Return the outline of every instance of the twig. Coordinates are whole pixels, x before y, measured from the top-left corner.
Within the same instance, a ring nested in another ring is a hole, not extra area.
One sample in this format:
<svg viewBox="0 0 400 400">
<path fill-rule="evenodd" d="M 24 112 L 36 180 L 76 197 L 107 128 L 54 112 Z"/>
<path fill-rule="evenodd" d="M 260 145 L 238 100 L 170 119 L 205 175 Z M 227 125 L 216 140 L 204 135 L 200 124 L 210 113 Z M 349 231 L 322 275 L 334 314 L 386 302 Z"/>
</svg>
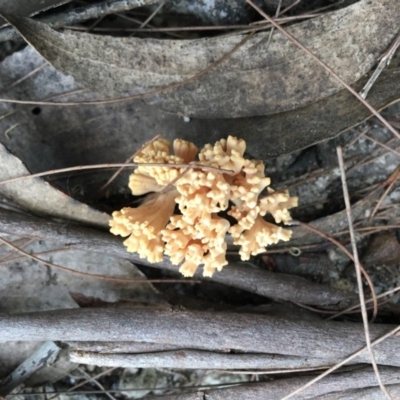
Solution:
<svg viewBox="0 0 400 400">
<path fill-rule="evenodd" d="M 59 353 L 61 348 L 52 341 L 47 341 L 34 352 L 23 362 L 9 375 L 1 382 L 0 389 L 0 396 L 8 395 L 12 390 L 21 384 L 34 373 L 45 366 L 50 365 L 55 362 Z"/>
<path fill-rule="evenodd" d="M 65 391 L 65 393 L 68 393 L 86 384 L 107 374 L 110 373 L 116 369 L 117 368 L 110 368 L 97 374 L 93 377 L 90 377 L 90 379 L 85 380 L 74 386 Z M 58 397 L 58 393 L 57 395 L 51 397 L 47 400 L 51 400 L 54 399 Z M 103 393 L 105 392 L 100 392 Z"/>
<path fill-rule="evenodd" d="M 364 347 L 358 351 L 340 362 L 333 367 L 329 369 L 299 388 L 283 398 L 282 400 L 287 400 L 291 398 L 295 395 L 301 392 L 307 388 L 311 386 L 326 376 L 330 374 L 339 368 L 355 358 L 364 352 L 368 347 Z M 392 330 L 378 339 L 371 342 L 371 347 L 372 347 L 382 342 L 388 338 L 394 335 L 400 331 L 400 326 L 398 326 Z"/>
<path fill-rule="evenodd" d="M 337 153 L 341 175 L 343 192 L 345 203 L 352 248 L 356 273 L 358 287 L 360 300 L 361 310 L 365 333 L 366 342 L 369 353 L 370 354 L 371 362 L 375 372 L 377 380 L 381 389 L 388 399 L 392 399 L 390 395 L 383 384 L 380 376 L 379 371 L 371 345 L 371 341 L 368 320 L 368 316 L 365 303 L 365 299 L 363 285 L 361 274 L 361 267 L 359 259 L 352 218 L 350 201 L 344 167 L 342 149 L 339 145 L 337 148 Z"/>
<path fill-rule="evenodd" d="M 400 33 L 388 50 L 383 56 L 373 74 L 369 80 L 360 92 L 360 96 L 364 99 L 366 98 L 370 90 L 384 69 L 388 67 L 395 53 L 400 45 Z"/>
<path fill-rule="evenodd" d="M 39 21 L 47 24 L 54 28 L 60 28 L 66 25 L 71 25 L 83 22 L 89 19 L 95 19 L 110 14 L 130 10 L 137 7 L 154 4 L 159 2 L 159 0 L 112 0 L 77 8 L 70 10 L 70 11 L 38 19 Z M 0 31 L 0 42 L 17 39 L 21 36 L 14 27 L 6 27 Z"/>
<path fill-rule="evenodd" d="M 152 20 L 165 4 L 165 1 L 162 1 L 149 17 L 139 26 L 139 28 L 143 28 Z"/>
<path fill-rule="evenodd" d="M 167 33 L 174 32 L 199 31 L 218 31 L 223 30 L 225 31 L 230 30 L 247 32 L 254 31 L 261 31 L 269 28 L 269 24 L 265 21 L 258 21 L 261 23 L 255 23 L 248 25 L 216 25 L 206 26 L 164 27 L 140 28 L 94 28 L 93 32 L 142 32 L 146 33 L 153 32 Z M 306 14 L 280 18 L 276 18 L 276 20 L 283 24 L 284 23 L 300 20 L 311 19 L 320 16 L 320 14 Z M 77 26 L 68 26 L 62 26 L 66 29 L 86 32 L 88 28 Z M 140 25 L 142 22 L 118 13 L 118 17 L 130 20 Z"/>
<path fill-rule="evenodd" d="M 87 380 L 89 382 L 93 382 L 99 389 L 103 391 L 103 394 L 107 396 L 110 400 L 116 400 L 114 396 L 113 396 L 106 390 L 105 390 L 104 386 L 99 383 L 97 379 L 93 378 L 82 369 L 83 368 L 78 367 L 78 369 L 81 373 Z"/>
<path fill-rule="evenodd" d="M 396 137 L 400 139 L 400 135 L 394 127 L 373 107 L 349 85 L 338 75 L 325 63 L 303 45 L 292 35 L 272 18 L 266 14 L 263 10 L 252 2 L 252 0 L 245 0 L 249 4 L 261 15 L 288 38 L 288 39 L 312 58 L 319 64 L 328 72 L 353 95 L 374 115 L 380 120 L 385 127 L 393 133 Z"/>
<path fill-rule="evenodd" d="M 308 224 L 299 221 L 295 221 L 307 229 L 312 231 L 330 241 L 340 248 L 353 262 L 356 262 L 351 252 L 347 250 L 347 248 L 338 241 L 325 233 L 314 227 Z M 378 308 L 378 302 L 373 283 L 370 277 L 364 268 L 360 263 L 359 265 L 361 270 L 364 276 L 367 281 L 370 288 L 373 300 L 374 305 L 372 318 L 375 319 L 377 314 Z"/>
<path fill-rule="evenodd" d="M 395 183 L 399 176 L 400 172 L 400 164 L 391 175 L 393 178 L 390 184 L 389 184 L 387 188 L 378 201 L 376 205 L 369 218 L 370 223 L 375 216 L 382 203 L 386 197 L 387 195 L 392 189 Z"/>
<path fill-rule="evenodd" d="M 193 168 L 190 167 L 186 167 L 183 171 L 179 173 L 177 177 L 175 178 L 164 187 L 159 193 L 160 194 L 166 193 L 175 183 L 185 175 L 186 175 L 187 172 Z"/>
<path fill-rule="evenodd" d="M 177 273 L 179 268 L 172 264 L 166 256 L 162 262 L 155 264 L 151 264 L 146 260 L 142 259 L 135 253 L 128 253 L 122 244 L 120 239 L 108 233 L 86 227 L 74 225 L 70 223 L 59 223 L 49 220 L 0 209 L 0 232 L 12 233 L 16 235 L 47 239 L 73 249 L 88 251 L 120 257 L 146 266 L 168 270 Z M 212 281 L 239 288 L 265 297 L 325 307 L 333 304 L 336 311 L 347 307 L 357 299 L 352 293 L 348 293 L 309 281 L 303 278 L 283 274 L 275 273 L 238 264 L 231 264 L 224 268 L 222 272 L 213 275 Z M 200 271 L 195 278 L 210 280 L 201 276 Z"/>
<path fill-rule="evenodd" d="M 34 69 L 24 76 L 17 80 L 12 83 L 4 88 L 0 89 L 0 93 L 2 93 L 6 91 L 28 79 L 35 74 L 40 71 L 46 66 L 48 65 L 47 61 L 46 63 L 44 63 L 38 67 Z M 0 33 L 1 35 L 1 30 Z"/>
<path fill-rule="evenodd" d="M 164 163 L 108 163 L 106 164 L 97 164 L 71 167 L 59 169 L 51 170 L 43 172 L 8 179 L 0 182 L 0 185 L 2 185 L 14 182 L 45 176 L 58 174 L 68 172 L 85 170 L 96 169 L 116 168 L 119 167 L 126 168 L 142 166 L 155 167 L 174 167 L 183 168 L 188 167 L 193 168 L 197 168 L 208 171 L 215 171 L 229 175 L 235 172 L 231 170 L 222 169 L 217 167 L 207 166 L 195 163 L 191 164 L 177 163 L 178 164 Z"/>
<path fill-rule="evenodd" d="M 353 306 L 339 312 L 327 318 L 326 317 L 326 321 L 334 319 L 341 315 L 348 313 L 360 307 L 360 304 L 358 304 Z M 400 286 L 397 286 L 397 287 L 382 293 L 378 295 L 377 296 L 378 299 L 395 293 L 399 291 L 400 291 Z M 369 303 L 373 301 L 373 299 L 372 298 L 365 301 L 365 304 Z"/>
<path fill-rule="evenodd" d="M 283 9 L 282 11 L 278 13 L 278 17 L 279 16 L 284 14 L 297 5 L 302 1 L 300 0 L 295 0 L 292 4 Z"/>
<path fill-rule="evenodd" d="M 368 133 L 371 128 L 371 126 L 367 126 L 364 130 L 357 134 L 358 135 L 345 145 L 346 150 L 351 149 L 354 144 L 362 137 L 366 134 Z"/>
<path fill-rule="evenodd" d="M 215 351 L 235 350 L 250 353 L 278 354 L 291 356 L 319 358 L 328 363 L 334 363 L 361 349 L 365 350 L 362 325 L 349 322 L 333 322 L 293 319 L 262 314 L 227 311 L 226 312 L 189 310 L 170 306 L 148 306 L 121 307 L 62 309 L 25 313 L 2 315 L 0 321 L 1 334 L 0 343 L 16 339 L 29 341 L 42 340 L 108 342 L 146 342 L 178 346 L 182 349 L 195 347 L 199 349 Z M 375 349 L 383 365 L 400 366 L 400 361 L 397 356 L 400 346 L 400 339 L 394 339 L 381 345 Z M 377 324 L 370 327 L 374 340 L 391 331 L 398 331 L 400 327 L 386 324 Z M 368 354 L 364 354 L 355 361 L 370 364 L 370 359 Z"/>
<path fill-rule="evenodd" d="M 0 241 L 19 253 L 26 257 L 36 261 L 47 266 L 67 272 L 72 274 L 101 280 L 117 282 L 128 283 L 201 283 L 199 281 L 184 279 L 176 280 L 178 279 L 159 279 L 155 280 L 141 279 L 119 278 L 110 276 L 88 273 L 71 269 L 66 267 L 55 264 L 42 259 L 32 254 L 26 252 L 0 236 Z"/>
<path fill-rule="evenodd" d="M 368 140 L 378 145 L 383 148 L 384 148 L 390 152 L 395 155 L 400 156 L 400 152 L 399 152 L 383 143 L 382 143 L 375 139 L 365 134 L 364 133 L 364 137 Z"/>
<path fill-rule="evenodd" d="M 135 151 L 128 159 L 126 159 L 125 163 L 127 163 L 131 160 L 134 160 L 135 156 L 145 149 L 147 147 L 161 136 L 161 134 L 157 134 L 157 135 L 153 137 L 153 138 L 146 142 L 141 146 L 139 150 Z M 121 173 L 124 168 L 120 167 L 109 179 L 104 185 L 99 188 L 97 193 L 101 192 L 102 191 L 109 186 L 110 183 Z"/>
</svg>

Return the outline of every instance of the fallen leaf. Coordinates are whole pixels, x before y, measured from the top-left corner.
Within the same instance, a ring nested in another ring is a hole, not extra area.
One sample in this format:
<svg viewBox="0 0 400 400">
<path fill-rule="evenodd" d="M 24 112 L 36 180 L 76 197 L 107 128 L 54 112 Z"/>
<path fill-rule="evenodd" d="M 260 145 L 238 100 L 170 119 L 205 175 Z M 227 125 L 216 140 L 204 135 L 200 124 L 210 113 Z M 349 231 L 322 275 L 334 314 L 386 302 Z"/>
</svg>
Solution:
<svg viewBox="0 0 400 400">
<path fill-rule="evenodd" d="M 101 227 L 108 227 L 109 216 L 73 199 L 62 192 L 54 188 L 47 182 L 39 178 L 33 178 L 9 183 L 0 186 L 0 195 L 5 196 L 13 202 L 36 214 L 62 218 Z M 19 159 L 8 152 L 4 146 L 0 144 L 0 181 L 2 181 L 21 176 L 29 175 L 30 173 Z"/>
<path fill-rule="evenodd" d="M 370 240 L 367 247 L 366 252 L 363 258 L 363 265 L 367 266 L 380 265 L 387 264 L 385 265 L 396 264 L 400 261 L 400 245 L 396 237 L 393 233 L 389 232 L 381 232 L 378 234 L 373 236 Z"/>
<path fill-rule="evenodd" d="M 15 0 L 11 1 L 7 0 L 0 0 L 0 8 L 3 12 L 10 13 L 15 15 L 28 16 L 34 15 L 38 13 L 63 4 L 70 2 L 72 0 L 42 0 L 38 2 L 33 1 L 29 0 Z M 0 27 L 6 22 L 0 17 Z"/>
<path fill-rule="evenodd" d="M 208 142 L 214 142 L 230 134 L 246 139 L 247 150 L 254 158 L 263 159 L 300 149 L 335 136 L 369 117 L 369 111 L 345 89 L 336 94 L 300 109 L 263 117 L 227 119 L 192 119 L 187 123 L 181 118 L 164 112 L 143 102 L 130 102 L 79 107 L 25 106 L 0 103 L 0 141 L 34 173 L 50 169 L 100 163 L 123 162 L 140 147 L 142 143 L 160 133 L 166 138 L 172 140 L 178 137 L 193 141 L 200 146 Z M 41 100 L 64 94 L 56 99 L 73 101 L 94 100 L 99 98 L 89 91 L 66 95 L 79 89 L 73 78 L 62 74 L 48 64 L 24 81 L 6 91 L 3 96 L 8 98 Z M 82 175 L 71 174 L 61 180 L 55 175 L 51 181 L 72 197 L 85 201 L 104 184 L 114 171 L 106 170 L 95 170 Z M 30 46 L 6 58 L 0 65 L 0 79 L 3 88 L 24 77 L 43 64 L 44 60 Z M 367 100 L 378 109 L 382 109 L 400 98 L 400 57 L 396 57 L 384 72 L 373 87 Z M 126 172 L 110 186 L 111 194 L 126 186 Z M 353 87 L 361 89 L 368 77 L 364 77 Z"/>
<path fill-rule="evenodd" d="M 273 34 L 272 42 L 268 44 L 269 32 L 262 32 L 255 35 L 219 66 L 194 81 L 179 88 L 161 93 L 149 100 L 160 105 L 164 110 L 192 117 L 237 117 L 263 115 L 299 108 L 338 92 L 343 87 L 311 58 L 278 31 Z M 112 97 L 157 89 L 189 78 L 219 59 L 235 47 L 244 38 L 242 34 L 195 40 L 165 40 L 111 37 L 80 33 L 60 33 L 34 20 L 4 14 L 4 16 L 41 55 L 63 73 L 72 75 L 80 84 L 105 96 Z M 397 33 L 400 9 L 392 0 L 361 0 L 352 6 L 296 24 L 288 28 L 289 32 L 326 63 L 348 83 L 354 83 L 369 71 Z"/>
</svg>

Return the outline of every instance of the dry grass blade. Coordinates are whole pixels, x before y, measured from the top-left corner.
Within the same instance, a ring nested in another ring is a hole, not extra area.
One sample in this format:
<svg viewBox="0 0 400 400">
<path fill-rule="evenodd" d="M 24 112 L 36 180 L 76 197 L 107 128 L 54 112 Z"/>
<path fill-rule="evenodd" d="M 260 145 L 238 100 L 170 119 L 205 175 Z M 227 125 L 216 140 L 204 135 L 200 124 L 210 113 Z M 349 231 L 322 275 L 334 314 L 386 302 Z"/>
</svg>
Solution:
<svg viewBox="0 0 400 400">
<path fill-rule="evenodd" d="M 358 93 L 349 85 L 345 82 L 326 64 L 322 61 L 314 54 L 304 46 L 293 36 L 285 29 L 272 18 L 250 0 L 246 0 L 255 10 L 267 20 L 276 28 L 292 41 L 295 45 L 299 47 L 319 64 L 327 71 L 340 83 L 363 104 L 370 112 L 380 120 L 385 127 L 393 133 L 396 137 L 400 139 L 400 135 L 394 127 L 373 107 Z"/>
<path fill-rule="evenodd" d="M 74 386 L 66 391 L 65 393 L 71 392 L 76 389 L 90 382 L 110 373 L 116 369 L 117 368 L 109 368 L 94 376 Z M 47 399 L 50 400 L 54 399 L 58 397 L 59 397 L 58 393 L 57 395 L 53 396 Z"/>
<path fill-rule="evenodd" d="M 331 320 L 337 318 L 337 317 L 347 313 L 350 313 L 357 309 L 361 307 L 361 303 L 353 306 L 339 312 L 325 319 L 328 320 L 326 321 Z M 379 299 L 383 297 L 391 295 L 399 291 L 400 291 L 400 286 L 398 286 L 394 288 L 378 295 L 377 298 Z M 372 298 L 365 301 L 365 304 L 369 303 L 373 301 L 373 299 Z M 318 312 L 324 312 L 325 314 L 325 311 L 319 310 L 314 310 L 316 309 L 312 310 Z M 381 306 L 384 303 L 380 303 Z M 303 305 L 299 305 L 303 307 L 305 306 Z M 387 301 L 383 302 L 386 303 L 386 302 Z"/>
<path fill-rule="evenodd" d="M 370 354 L 371 362 L 375 372 L 377 380 L 381 389 L 388 399 L 392 399 L 382 382 L 376 362 L 374 354 L 371 347 L 371 342 L 368 321 L 368 316 L 366 308 L 361 271 L 361 267 L 359 259 L 352 219 L 350 200 L 347 185 L 344 166 L 342 149 L 339 145 L 337 148 L 337 153 L 341 175 L 343 190 L 343 192 L 345 203 L 351 242 L 357 279 L 360 300 L 362 317 L 365 331 L 365 336 L 368 350 Z"/>
<path fill-rule="evenodd" d="M 391 183 L 389 184 L 387 188 L 378 201 L 378 202 L 371 214 L 369 221 L 372 221 L 387 195 L 392 189 L 395 183 L 399 176 L 400 172 L 400 164 L 391 175 L 390 177 L 391 179 Z"/>
<path fill-rule="evenodd" d="M 400 156 L 400 153 L 383 143 L 382 143 L 375 139 L 365 134 L 364 133 L 364 137 L 368 140 L 374 143 L 383 148 L 384 148 L 390 152 L 398 156 Z"/>
<path fill-rule="evenodd" d="M 290 10 L 301 2 L 301 0 L 295 0 L 292 4 L 283 9 L 282 11 L 278 13 L 278 15 L 282 15 L 289 11 Z"/>
<path fill-rule="evenodd" d="M 103 391 L 103 394 L 107 396 L 110 400 L 116 400 L 114 396 L 112 396 L 109 392 L 105 390 L 104 386 L 99 383 L 97 379 L 93 378 L 88 374 L 81 368 L 78 367 L 79 372 L 90 382 L 93 382 L 99 389 Z"/>
<path fill-rule="evenodd" d="M 139 27 L 139 28 L 143 28 L 152 20 L 165 4 L 165 1 L 162 1 L 153 12 Z"/>
<path fill-rule="evenodd" d="M 33 178 L 64 173 L 68 172 L 95 169 L 118 168 L 120 167 L 125 168 L 141 166 L 159 167 L 186 168 L 198 168 L 203 170 L 210 171 L 222 172 L 229 175 L 234 173 L 234 171 L 209 166 L 205 166 L 200 164 L 195 163 L 191 164 L 182 164 L 178 163 L 174 164 L 162 163 L 108 163 L 106 164 L 98 164 L 82 166 L 78 166 L 59 169 L 42 172 L 18 177 L 5 180 L 0 182 L 0 186 L 1 185 Z"/>
<path fill-rule="evenodd" d="M 333 372 L 355 358 L 364 352 L 368 347 L 364 347 L 358 351 L 327 370 L 318 376 L 299 388 L 283 398 L 282 400 L 287 400 L 291 398 L 304 390 Z M 388 338 L 397 334 L 400 330 L 400 325 L 378 339 L 377 339 L 371 343 L 371 347 L 375 346 Z"/>
<path fill-rule="evenodd" d="M 139 150 L 138 150 L 134 153 L 127 159 L 126 159 L 125 163 L 127 163 L 131 160 L 134 160 L 135 156 L 145 149 L 148 146 L 156 140 L 162 135 L 160 133 L 153 137 L 153 138 L 146 142 L 141 146 Z M 124 168 L 120 167 L 109 179 L 98 191 L 98 193 L 102 191 L 107 188 L 114 179 L 122 172 Z"/>
<path fill-rule="evenodd" d="M 47 63 L 44 63 L 27 74 L 14 82 L 8 86 L 2 89 L 0 89 L 0 93 L 4 92 L 12 88 L 28 79 L 34 75 L 48 65 Z"/>
</svg>

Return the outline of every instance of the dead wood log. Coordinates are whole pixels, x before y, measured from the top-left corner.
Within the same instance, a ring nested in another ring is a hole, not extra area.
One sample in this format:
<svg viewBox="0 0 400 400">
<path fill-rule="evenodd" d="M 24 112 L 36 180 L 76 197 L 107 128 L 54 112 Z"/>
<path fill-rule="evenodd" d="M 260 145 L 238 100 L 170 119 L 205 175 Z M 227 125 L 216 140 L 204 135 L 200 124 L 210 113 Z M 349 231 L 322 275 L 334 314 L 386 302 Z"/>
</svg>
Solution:
<svg viewBox="0 0 400 400">
<path fill-rule="evenodd" d="M 338 309 L 344 308 L 357 299 L 354 294 L 334 289 L 326 285 L 322 285 L 311 282 L 303 278 L 282 274 L 272 273 L 268 271 L 237 264 L 230 264 L 221 272 L 214 274 L 212 281 L 232 286 L 274 299 L 283 300 L 312 305 L 316 305 Z M 16 235 L 40 238 L 60 243 L 65 247 L 82 250 L 105 253 L 128 259 L 136 263 L 177 272 L 178 266 L 173 266 L 167 257 L 161 263 L 151 264 L 134 254 L 126 252 L 121 240 L 105 232 L 90 228 L 78 226 L 67 223 L 59 223 L 24 214 L 18 213 L 0 208 L 0 232 Z M 195 277 L 202 278 L 200 271 Z"/>
<path fill-rule="evenodd" d="M 191 347 L 195 344 L 204 349 L 213 350 L 238 350 L 244 352 L 278 354 L 291 356 L 320 358 L 326 362 L 335 362 L 365 347 L 365 339 L 362 324 L 340 322 L 296 321 L 262 315 L 227 312 L 185 311 L 173 308 L 144 308 L 67 309 L 41 312 L 8 315 L 0 315 L 0 343 L 14 340 L 37 341 L 51 340 L 56 341 L 136 341 Z M 391 337 L 373 347 L 378 364 L 400 366 L 400 361 L 397 355 L 400 350 L 400 337 Z M 394 325 L 370 325 L 371 341 L 394 329 Z M 369 355 L 364 352 L 354 360 L 369 363 Z"/>
<path fill-rule="evenodd" d="M 365 370 L 345 372 L 330 375 L 321 380 L 298 394 L 292 399 L 301 400 L 309 400 L 313 399 L 317 400 L 353 400 L 357 399 L 380 400 L 384 398 L 384 396 L 378 385 L 374 372 L 371 369 Z M 213 400 L 257 400 L 261 399 L 276 400 L 280 400 L 311 380 L 313 376 L 304 376 L 299 378 L 279 379 L 270 382 L 256 383 L 249 383 L 224 389 L 208 390 L 198 391 L 194 393 L 183 393 L 176 395 L 163 396 L 163 400 L 195 400 L 202 399 Z M 380 368 L 380 372 L 383 382 L 387 387 L 393 399 L 399 398 L 400 388 L 400 372 L 398 368 Z M 148 400 L 156 400 L 158 397 L 152 397 Z"/>
<path fill-rule="evenodd" d="M 327 363 L 320 359 L 309 357 L 297 357 L 263 354 L 228 354 L 213 352 L 190 350 L 181 349 L 183 350 L 134 354 L 102 354 L 94 352 L 74 351 L 70 352 L 71 361 L 82 364 L 112 367 L 133 368 L 162 368 L 185 369 L 207 369 L 236 370 L 253 369 L 270 370 L 311 369 L 317 367 L 331 367 Z"/>
</svg>

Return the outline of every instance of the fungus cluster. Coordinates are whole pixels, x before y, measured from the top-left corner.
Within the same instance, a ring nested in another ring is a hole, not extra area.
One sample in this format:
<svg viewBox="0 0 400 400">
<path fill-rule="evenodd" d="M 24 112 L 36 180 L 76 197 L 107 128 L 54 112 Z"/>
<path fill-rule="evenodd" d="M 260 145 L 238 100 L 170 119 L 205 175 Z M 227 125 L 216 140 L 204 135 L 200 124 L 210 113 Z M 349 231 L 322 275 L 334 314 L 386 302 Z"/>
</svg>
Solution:
<svg viewBox="0 0 400 400">
<path fill-rule="evenodd" d="M 252 256 L 265 251 L 265 247 L 281 240 L 288 241 L 291 236 L 291 231 L 275 224 L 288 224 L 291 219 L 288 209 L 297 206 L 298 201 L 296 197 L 290 197 L 288 191 L 273 191 L 270 187 L 270 178 L 264 176 L 264 165 L 261 161 L 245 159 L 244 154 L 246 147 L 245 141 L 230 136 L 217 142 L 213 146 L 208 144 L 199 152 L 195 144 L 179 139 L 174 140 L 172 155 L 168 140 L 159 139 L 150 144 L 134 157 L 134 162 L 140 164 L 130 176 L 129 185 L 133 195 L 151 194 L 136 208 L 127 207 L 113 213 L 113 218 L 110 223 L 112 233 L 128 238 L 123 242 L 129 252 L 137 252 L 139 256 L 153 263 L 162 261 L 164 255 L 169 256 L 173 264 L 177 265 L 181 264 L 179 271 L 186 277 L 192 277 L 199 266 L 203 264 L 203 275 L 211 277 L 216 270 L 220 271 L 226 264 L 226 234 L 233 236 L 234 244 L 240 246 L 239 254 L 242 260 L 248 260 Z M 235 220 L 233 224 L 220 214 L 224 211 Z M 266 221 L 263 216 L 271 215 L 275 223 Z M 174 214 L 176 203 L 179 209 L 179 214 Z M 267 194 L 261 194 L 266 188 Z"/>
</svg>

